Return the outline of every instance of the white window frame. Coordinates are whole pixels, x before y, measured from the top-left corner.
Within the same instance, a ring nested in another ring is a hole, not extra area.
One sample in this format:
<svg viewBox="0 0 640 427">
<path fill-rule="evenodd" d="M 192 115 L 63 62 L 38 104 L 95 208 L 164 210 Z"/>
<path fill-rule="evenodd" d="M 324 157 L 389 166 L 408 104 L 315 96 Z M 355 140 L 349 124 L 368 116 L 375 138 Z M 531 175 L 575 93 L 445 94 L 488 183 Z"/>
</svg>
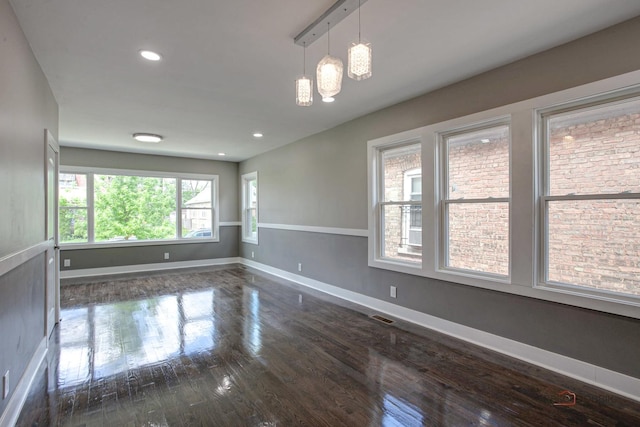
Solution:
<svg viewBox="0 0 640 427">
<path fill-rule="evenodd" d="M 76 243 L 61 243 L 61 249 L 89 249 L 99 247 L 155 246 L 159 245 L 210 242 L 219 242 L 219 194 L 218 187 L 219 175 L 180 173 L 169 173 L 153 171 L 101 168 L 94 168 L 75 166 L 60 166 L 60 173 L 83 174 L 87 175 L 87 216 L 88 242 Z M 134 176 L 156 178 L 167 178 L 176 179 L 176 198 L 175 202 L 176 214 L 176 239 L 122 241 L 110 242 L 95 242 L 95 209 L 94 196 L 95 184 L 94 175 L 109 175 Z M 212 200 L 212 236 L 208 238 L 192 238 L 182 237 L 182 180 L 206 180 L 211 181 Z"/>
<path fill-rule="evenodd" d="M 554 281 L 549 280 L 548 275 L 549 260 L 548 239 L 549 222 L 548 215 L 548 208 L 549 202 L 562 201 L 617 200 L 640 200 L 640 193 L 636 192 L 600 193 L 591 193 L 564 195 L 550 195 L 550 169 L 548 140 L 546 118 L 559 113 L 574 111 L 593 106 L 604 106 L 627 100 L 640 98 L 640 86 L 614 91 L 575 101 L 537 110 L 538 131 L 541 148 L 540 152 L 539 197 L 539 245 L 540 251 L 539 256 L 538 275 L 539 279 L 537 285 L 541 289 L 590 295 L 597 298 L 604 298 L 608 295 L 617 300 L 625 300 L 632 304 L 638 301 L 640 297 L 629 296 L 611 291 L 594 289 L 574 284 Z"/>
<path fill-rule="evenodd" d="M 451 129 L 437 134 L 439 154 L 438 158 L 441 175 L 440 180 L 441 185 L 438 190 L 440 219 L 439 224 L 439 251 L 438 258 L 440 262 L 438 267 L 439 271 L 474 275 L 485 278 L 493 278 L 500 281 L 509 280 L 511 268 L 511 231 L 509 227 L 508 240 L 509 244 L 508 265 L 508 271 L 506 275 L 494 274 L 477 270 L 467 270 L 447 265 L 449 251 L 448 244 L 449 240 L 448 235 L 448 206 L 452 204 L 497 203 L 507 203 L 511 213 L 511 180 L 509 184 L 509 193 L 508 197 L 495 198 L 454 199 L 447 197 L 448 191 L 447 186 L 449 182 L 447 137 L 500 126 L 507 126 L 509 130 L 509 147 L 508 151 L 509 161 L 509 179 L 511 179 L 511 125 L 509 115 L 464 127 Z"/>
<path fill-rule="evenodd" d="M 410 205 L 423 206 L 424 201 L 388 201 L 384 200 L 383 180 L 379 178 L 384 175 L 382 157 L 383 152 L 387 150 L 416 144 L 421 142 L 420 134 L 410 131 L 402 134 L 399 138 L 378 140 L 378 142 L 369 142 L 368 159 L 370 171 L 375 169 L 376 173 L 369 173 L 370 189 L 368 196 L 369 212 L 369 265 L 373 266 L 416 275 L 422 267 L 422 259 L 418 262 L 410 262 L 383 256 L 384 234 L 384 226 L 382 216 L 382 212 L 385 206 L 396 205 Z M 423 180 L 423 192 L 424 190 L 424 178 Z"/>
<path fill-rule="evenodd" d="M 241 201 L 242 205 L 241 208 L 242 212 L 241 216 L 242 224 L 242 241 L 244 242 L 258 245 L 259 225 L 257 221 L 255 234 L 251 229 L 251 216 L 250 212 L 252 208 L 250 205 L 250 183 L 255 180 L 256 184 L 256 220 L 258 220 L 259 210 L 259 190 L 258 171 L 247 173 L 241 176 L 242 193 Z"/>
<path fill-rule="evenodd" d="M 534 298 L 596 310 L 640 319 L 640 298 L 616 293 L 593 291 L 583 287 L 557 286 L 545 282 L 541 265 L 544 261 L 543 242 L 544 229 L 542 164 L 544 147 L 541 134 L 540 112 L 576 103 L 592 102 L 601 97 L 615 96 L 622 90 L 640 91 L 640 70 L 538 97 L 460 117 L 368 141 L 368 266 Z M 439 205 L 441 197 L 441 152 L 440 135 L 455 129 L 478 126 L 495 120 L 509 120 L 511 134 L 510 157 L 510 190 L 509 224 L 510 272 L 509 277 L 494 277 L 467 271 L 457 271 L 441 268 L 444 259 L 440 242 L 443 225 L 442 210 Z M 422 241 L 423 247 L 422 266 L 413 266 L 380 258 L 380 239 L 384 236 L 379 228 L 379 186 L 380 166 L 377 152 L 389 147 L 417 141 L 422 143 L 422 190 L 423 218 Z"/>
</svg>

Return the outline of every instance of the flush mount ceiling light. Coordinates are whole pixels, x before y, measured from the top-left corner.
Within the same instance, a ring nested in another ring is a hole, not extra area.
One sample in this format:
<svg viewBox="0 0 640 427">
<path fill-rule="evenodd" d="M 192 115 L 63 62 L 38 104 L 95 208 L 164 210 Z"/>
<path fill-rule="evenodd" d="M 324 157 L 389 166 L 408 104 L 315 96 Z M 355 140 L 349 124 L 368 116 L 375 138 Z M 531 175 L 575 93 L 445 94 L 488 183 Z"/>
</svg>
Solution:
<svg viewBox="0 0 640 427">
<path fill-rule="evenodd" d="M 262 138 L 263 136 L 263 134 L 259 132 L 255 132 L 254 134 L 253 132 L 253 137 L 256 138 Z"/>
<path fill-rule="evenodd" d="M 132 135 L 134 139 L 140 142 L 151 143 L 157 143 L 161 142 L 164 138 L 160 135 L 147 133 L 135 133 Z"/>
<path fill-rule="evenodd" d="M 138 52 L 143 58 L 148 60 L 151 61 L 159 61 L 163 58 L 160 54 L 153 51 L 147 50 L 142 50 Z"/>
<path fill-rule="evenodd" d="M 304 43 L 303 48 L 303 75 L 296 80 L 296 104 L 299 106 L 311 106 L 313 102 L 313 81 L 306 76 L 306 43 Z"/>
<path fill-rule="evenodd" d="M 318 92 L 319 92 L 325 102 L 333 102 L 333 97 L 341 91 L 343 72 L 343 64 L 341 59 L 330 55 L 330 24 L 328 21 L 327 26 L 327 40 L 328 52 L 326 56 L 321 59 L 317 66 L 316 75 Z"/>
<path fill-rule="evenodd" d="M 360 10 L 361 5 L 359 0 L 358 5 L 358 43 L 352 43 L 352 44 L 348 51 L 348 77 L 357 81 L 369 78 L 372 74 L 372 49 L 370 43 L 366 43 L 362 42 L 361 37 Z"/>
<path fill-rule="evenodd" d="M 219 152 L 218 155 L 219 156 L 224 157 L 222 156 L 226 156 L 226 153 L 222 152 Z"/>
</svg>

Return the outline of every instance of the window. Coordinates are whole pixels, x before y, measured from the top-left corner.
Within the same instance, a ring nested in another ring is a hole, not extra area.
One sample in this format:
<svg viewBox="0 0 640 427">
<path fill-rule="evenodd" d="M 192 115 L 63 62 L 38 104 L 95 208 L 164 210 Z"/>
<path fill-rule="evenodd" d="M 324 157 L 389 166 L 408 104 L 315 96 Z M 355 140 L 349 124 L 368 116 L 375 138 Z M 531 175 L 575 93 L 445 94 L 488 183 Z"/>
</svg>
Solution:
<svg viewBox="0 0 640 427">
<path fill-rule="evenodd" d="M 422 206 L 414 205 L 409 207 L 408 212 L 403 213 L 403 238 L 410 247 L 422 247 Z M 405 172 L 404 187 L 404 194 L 408 194 L 410 201 L 422 201 L 422 180 L 421 169 L 414 169 L 409 171 Z"/>
<path fill-rule="evenodd" d="M 59 238 L 61 243 L 75 243 L 88 242 L 88 213 L 87 190 L 87 174 L 60 173 L 59 178 Z"/>
<path fill-rule="evenodd" d="M 378 250 L 376 258 L 389 261 L 420 265 L 422 258 L 422 224 L 421 146 L 419 143 L 385 146 L 378 148 L 377 160 L 380 168 L 377 201 L 377 208 Z"/>
<path fill-rule="evenodd" d="M 368 141 L 368 266 L 441 280 L 443 286 L 454 283 L 566 304 L 640 319 L 640 83 L 639 71 L 437 123 Z"/>
<path fill-rule="evenodd" d="M 97 243 L 195 239 L 217 239 L 217 177 L 188 175 L 176 176 L 161 174 L 150 176 L 146 172 L 128 171 L 83 171 L 79 168 L 71 168 L 60 174 L 60 229 L 61 243 Z"/>
<path fill-rule="evenodd" d="M 149 240 L 176 239 L 176 229 L 175 220 L 172 221 L 171 214 L 175 211 L 176 189 L 176 178 L 166 178 L 111 174 L 107 175 L 94 174 L 94 188 L 95 242 Z"/>
<path fill-rule="evenodd" d="M 250 243 L 258 244 L 258 183 L 257 172 L 254 172 L 242 175 L 242 241 Z"/>
<path fill-rule="evenodd" d="M 212 238 L 213 193 L 212 180 L 206 180 L 183 179 L 181 187 L 181 215 L 182 219 L 181 224 L 182 231 L 181 236 L 191 238 Z"/>
<path fill-rule="evenodd" d="M 446 133 L 442 137 L 442 150 L 444 154 L 442 187 L 443 228 L 443 267 L 505 276 L 509 274 L 509 150 L 510 143 L 509 124 L 493 124 L 484 127 Z"/>
<path fill-rule="evenodd" d="M 544 237 L 543 274 L 545 283 L 553 285 L 572 285 L 588 289 L 640 296 L 640 97 L 613 100 L 600 100 L 585 106 L 571 106 L 542 113 L 545 152 L 544 189 L 542 200 Z"/>
</svg>

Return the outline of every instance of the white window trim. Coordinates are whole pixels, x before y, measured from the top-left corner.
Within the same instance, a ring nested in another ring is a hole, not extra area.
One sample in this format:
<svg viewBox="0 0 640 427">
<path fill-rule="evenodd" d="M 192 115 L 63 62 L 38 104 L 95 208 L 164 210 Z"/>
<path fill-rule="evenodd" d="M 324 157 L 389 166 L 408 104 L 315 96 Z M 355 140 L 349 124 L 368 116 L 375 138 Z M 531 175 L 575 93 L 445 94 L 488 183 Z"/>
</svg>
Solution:
<svg viewBox="0 0 640 427">
<path fill-rule="evenodd" d="M 89 237 L 89 241 L 80 243 L 60 243 L 61 249 L 90 249 L 110 247 L 155 246 L 171 244 L 186 244 L 219 242 L 219 175 L 183 173 L 177 173 L 154 171 L 106 168 L 98 168 L 79 166 L 60 166 L 60 173 L 81 174 L 87 174 L 87 230 Z M 212 234 L 211 238 L 186 238 L 181 236 L 181 217 L 180 212 L 182 208 L 181 197 L 181 187 L 176 189 L 176 233 L 178 237 L 174 239 L 152 240 L 141 240 L 126 242 L 94 242 L 94 175 L 118 175 L 160 178 L 172 178 L 178 180 L 212 180 Z"/>
<path fill-rule="evenodd" d="M 250 235 L 247 225 L 249 219 L 248 212 L 249 206 L 248 208 L 249 197 L 248 186 L 251 181 L 255 180 L 256 182 L 257 199 L 256 204 L 256 219 L 259 220 L 259 190 L 258 171 L 248 173 L 241 175 L 241 222 L 241 230 L 242 242 L 258 245 L 258 239 L 260 223 L 257 220 L 257 228 L 255 236 Z"/>
<path fill-rule="evenodd" d="M 368 201 L 369 221 L 368 233 L 369 241 L 368 250 L 369 266 L 381 268 L 411 274 L 419 274 L 422 262 L 408 262 L 382 257 L 382 246 L 384 233 L 382 229 L 381 206 L 384 201 L 383 189 L 381 189 L 379 178 L 383 173 L 383 166 L 380 161 L 380 153 L 382 149 L 386 149 L 419 143 L 422 141 L 421 135 L 414 131 L 407 131 L 392 137 L 382 138 L 368 143 L 368 163 L 369 171 L 368 175 L 369 183 Z M 424 191 L 424 176 L 423 178 L 423 193 Z M 420 204 L 424 204 L 424 197 Z M 409 204 L 416 202 L 402 202 Z M 422 150 L 424 151 L 424 144 Z"/>
<path fill-rule="evenodd" d="M 445 273 L 461 274 L 499 281 L 510 281 L 512 256 L 511 249 L 511 215 L 509 215 L 509 236 L 508 271 L 507 275 L 501 275 L 471 270 L 466 270 L 445 265 L 448 252 L 448 232 L 447 205 L 458 203 L 507 203 L 510 211 L 512 202 L 511 167 L 512 149 L 510 116 L 503 116 L 467 126 L 453 128 L 443 132 L 437 132 L 435 136 L 438 144 L 436 156 L 439 162 L 440 175 L 438 179 L 440 184 L 437 189 L 438 199 L 437 203 L 439 207 L 437 215 L 439 215 L 438 228 L 439 232 L 438 251 L 439 263 L 437 267 L 438 271 Z M 447 187 L 449 179 L 448 162 L 448 150 L 445 139 L 451 135 L 480 130 L 497 126 L 507 126 L 509 130 L 509 146 L 508 150 L 509 160 L 509 196 L 502 198 L 483 198 L 460 200 L 447 198 Z"/>
<path fill-rule="evenodd" d="M 538 178 L 539 194 L 538 216 L 539 222 L 537 227 L 540 231 L 538 236 L 539 260 L 537 274 L 538 279 L 535 286 L 540 289 L 571 294 L 583 294 L 590 295 L 595 298 L 607 299 L 608 297 L 616 301 L 626 301 L 631 304 L 637 303 L 640 298 L 610 291 L 593 289 L 573 284 L 551 281 L 547 277 L 549 259 L 548 248 L 546 244 L 548 229 L 548 220 L 547 207 L 549 202 L 556 201 L 618 200 L 640 200 L 640 193 L 636 192 L 630 193 L 586 193 L 575 195 L 549 195 L 549 173 L 547 135 L 545 127 L 545 117 L 566 111 L 573 111 L 589 106 L 604 105 L 631 98 L 639 99 L 640 93 L 640 85 L 630 88 L 623 88 L 576 101 L 572 101 L 551 107 L 537 110 L 537 128 L 540 146 L 539 155 L 540 173 Z"/>
<path fill-rule="evenodd" d="M 542 234 L 540 196 L 542 196 L 540 175 L 538 168 L 542 152 L 539 123 L 539 111 L 586 100 L 626 88 L 640 88 L 640 70 L 629 73 L 519 102 L 376 139 L 368 142 L 368 266 L 415 275 L 581 307 L 640 319 L 640 298 L 607 292 L 594 291 L 581 287 L 547 285 L 540 279 L 541 243 L 539 238 Z M 488 121 L 509 117 L 511 131 L 510 172 L 511 201 L 510 208 L 510 276 L 506 278 L 488 277 L 463 271 L 440 270 L 441 258 L 439 234 L 441 230 L 440 211 L 438 203 L 440 189 L 439 134 L 455 129 L 482 124 Z M 405 144 L 418 141 L 422 142 L 423 254 L 422 267 L 380 259 L 378 247 L 381 235 L 378 229 L 378 151 L 396 144 Z"/>
</svg>

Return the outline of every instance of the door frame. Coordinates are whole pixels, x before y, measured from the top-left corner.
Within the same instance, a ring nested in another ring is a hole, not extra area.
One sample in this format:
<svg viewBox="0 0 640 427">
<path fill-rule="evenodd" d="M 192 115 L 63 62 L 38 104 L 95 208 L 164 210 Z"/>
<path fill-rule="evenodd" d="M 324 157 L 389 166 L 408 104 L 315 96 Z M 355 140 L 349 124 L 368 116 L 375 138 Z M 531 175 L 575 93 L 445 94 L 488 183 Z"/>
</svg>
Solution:
<svg viewBox="0 0 640 427">
<path fill-rule="evenodd" d="M 60 147 L 53 135 L 48 129 L 44 129 L 44 149 L 45 153 L 44 158 L 45 194 L 45 241 L 47 241 L 47 254 L 45 258 L 45 333 L 47 338 L 60 319 L 60 255 L 58 229 L 58 201 L 59 161 Z M 48 165 L 49 151 L 49 147 L 55 152 L 53 182 L 53 220 L 50 224 L 49 217 L 49 182 Z M 49 281 L 53 279 L 54 295 L 54 318 L 53 325 L 49 324 L 49 314 L 50 310 L 49 303 Z M 48 267 L 52 256 L 53 260 L 53 277 L 49 277 L 51 273 Z M 53 230 L 49 230 L 52 226 Z"/>
</svg>

